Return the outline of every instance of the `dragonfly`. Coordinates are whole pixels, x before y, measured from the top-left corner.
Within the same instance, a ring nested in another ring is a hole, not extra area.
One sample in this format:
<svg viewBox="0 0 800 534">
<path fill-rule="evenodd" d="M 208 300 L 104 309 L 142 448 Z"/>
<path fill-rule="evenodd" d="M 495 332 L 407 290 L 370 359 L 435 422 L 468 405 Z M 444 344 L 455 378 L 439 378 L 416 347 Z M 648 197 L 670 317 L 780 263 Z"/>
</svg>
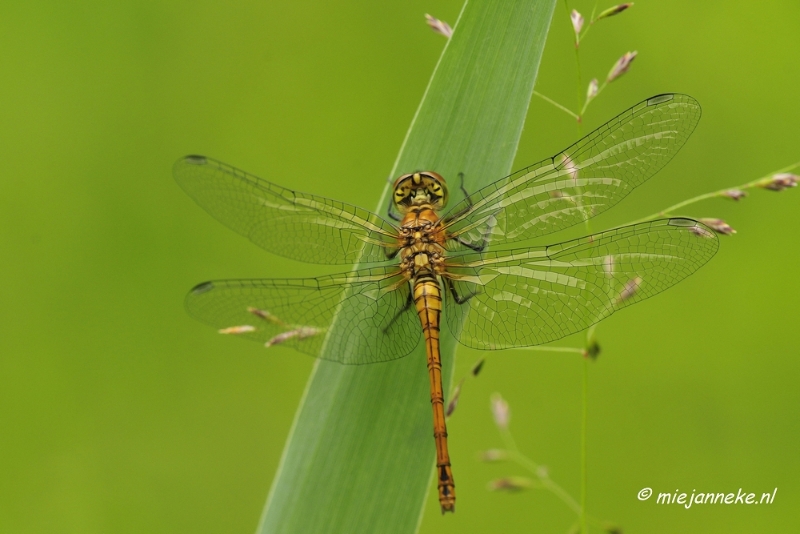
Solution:
<svg viewBox="0 0 800 534">
<path fill-rule="evenodd" d="M 385 217 L 346 203 L 285 188 L 205 156 L 190 155 L 174 165 L 175 180 L 209 214 L 269 252 L 300 261 L 325 264 L 357 264 L 359 268 L 339 274 L 310 278 L 207 281 L 194 287 L 185 298 L 189 314 L 219 330 L 270 345 L 283 344 L 315 357 L 351 365 L 386 362 L 407 356 L 422 340 L 425 344 L 433 417 L 438 494 L 442 513 L 455 510 L 455 484 L 448 450 L 439 344 L 442 324 L 465 346 L 478 349 L 504 349 L 548 343 L 588 328 L 616 311 L 654 295 L 683 280 L 709 261 L 719 247 L 714 231 L 690 218 L 666 218 L 629 225 L 547 246 L 504 248 L 507 244 L 534 239 L 574 226 L 609 209 L 665 166 L 682 147 L 700 119 L 699 102 L 685 94 L 661 94 L 640 102 L 557 154 L 472 192 L 446 212 L 449 194 L 445 178 L 433 171 L 410 172 L 397 178 L 392 189 L 392 205 Z"/>
</svg>

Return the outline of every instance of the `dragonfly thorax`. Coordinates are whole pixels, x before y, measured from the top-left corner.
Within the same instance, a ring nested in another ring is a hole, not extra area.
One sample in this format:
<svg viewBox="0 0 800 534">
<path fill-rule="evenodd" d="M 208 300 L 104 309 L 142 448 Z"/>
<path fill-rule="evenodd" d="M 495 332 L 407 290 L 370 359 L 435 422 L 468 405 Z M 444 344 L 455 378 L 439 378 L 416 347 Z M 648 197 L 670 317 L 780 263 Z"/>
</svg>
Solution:
<svg viewBox="0 0 800 534">
<path fill-rule="evenodd" d="M 401 260 L 400 267 L 406 274 L 409 279 L 414 279 L 424 273 L 435 275 L 441 274 L 444 268 L 443 248 L 437 243 L 416 243 L 406 247 L 401 250 Z"/>
<path fill-rule="evenodd" d="M 448 198 L 448 192 L 444 178 L 435 172 L 425 171 L 402 175 L 395 181 L 393 199 L 395 207 L 400 213 L 405 213 L 410 207 L 425 204 L 429 205 L 435 211 L 439 211 L 446 205 Z"/>
</svg>

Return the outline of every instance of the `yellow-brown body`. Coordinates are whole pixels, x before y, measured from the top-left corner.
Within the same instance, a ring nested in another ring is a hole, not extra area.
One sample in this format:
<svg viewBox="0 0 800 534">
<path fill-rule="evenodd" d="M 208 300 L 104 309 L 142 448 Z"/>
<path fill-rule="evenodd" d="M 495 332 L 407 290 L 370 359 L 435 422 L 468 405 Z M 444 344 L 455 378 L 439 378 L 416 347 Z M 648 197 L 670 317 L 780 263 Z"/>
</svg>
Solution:
<svg viewBox="0 0 800 534">
<path fill-rule="evenodd" d="M 439 276 L 444 270 L 445 235 L 436 212 L 443 207 L 447 195 L 443 180 L 438 174 L 426 172 L 402 176 L 395 183 L 395 206 L 404 214 L 401 223 L 400 250 L 401 268 L 412 285 L 412 296 L 421 324 L 425 341 L 430 385 L 436 455 L 436 472 L 440 505 L 443 512 L 455 510 L 455 488 L 447 444 L 447 437 L 442 380 L 442 371 L 439 341 L 442 307 L 442 294 Z"/>
</svg>

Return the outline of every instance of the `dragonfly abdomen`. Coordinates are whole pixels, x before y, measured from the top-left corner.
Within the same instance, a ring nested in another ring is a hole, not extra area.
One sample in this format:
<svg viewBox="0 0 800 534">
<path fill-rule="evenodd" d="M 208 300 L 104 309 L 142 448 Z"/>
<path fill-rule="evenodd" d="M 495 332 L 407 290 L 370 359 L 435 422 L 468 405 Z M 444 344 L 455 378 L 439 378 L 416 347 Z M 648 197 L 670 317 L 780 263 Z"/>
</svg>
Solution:
<svg viewBox="0 0 800 534">
<path fill-rule="evenodd" d="M 447 444 L 447 433 L 444 408 L 444 399 L 439 339 L 442 304 L 441 288 L 435 275 L 430 272 L 425 272 L 415 277 L 413 287 L 414 300 L 425 338 L 428 371 L 430 380 L 431 401 L 433 412 L 434 434 L 436 446 L 437 485 L 442 513 L 455 510 L 455 488 Z"/>
</svg>

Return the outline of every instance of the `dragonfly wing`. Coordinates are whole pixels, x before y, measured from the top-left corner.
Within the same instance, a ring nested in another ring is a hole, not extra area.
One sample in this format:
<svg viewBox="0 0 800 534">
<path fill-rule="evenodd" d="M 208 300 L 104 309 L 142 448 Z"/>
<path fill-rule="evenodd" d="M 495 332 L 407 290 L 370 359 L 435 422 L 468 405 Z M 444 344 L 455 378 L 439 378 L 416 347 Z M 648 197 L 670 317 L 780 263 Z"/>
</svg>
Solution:
<svg viewBox="0 0 800 534">
<path fill-rule="evenodd" d="M 397 249 L 397 231 L 391 224 L 374 214 L 351 205 L 325 198 L 289 190 L 210 158 L 202 156 L 187 156 L 174 164 L 174 176 L 179 185 L 205 210 L 224 224 L 270 252 L 305 262 L 335 264 L 385 261 L 390 253 Z"/>
<path fill-rule="evenodd" d="M 692 97 L 680 94 L 666 94 L 650 98 L 624 112 L 557 155 L 519 171 L 476 192 L 454 207 L 444 223 L 452 239 L 449 243 L 450 250 L 465 250 L 463 243 L 475 245 L 490 239 L 493 245 L 534 238 L 567 228 L 599 214 L 613 206 L 666 165 L 684 144 L 699 121 L 702 109 Z"/>
<path fill-rule="evenodd" d="M 186 306 L 192 316 L 219 329 L 223 332 L 270 344 L 284 344 L 315 357 L 320 357 L 346 364 L 362 364 L 393 360 L 407 355 L 422 338 L 421 328 L 409 296 L 409 284 L 396 267 L 368 269 L 318 278 L 214 281 L 198 285 L 186 296 Z"/>
<path fill-rule="evenodd" d="M 456 258 L 460 263 L 448 268 L 450 298 L 445 307 L 445 316 L 450 328 L 463 344 L 478 349 L 499 349 L 544 344 L 583 330 L 620 309 L 657 294 L 687 277 L 709 261 L 718 249 L 718 239 L 708 227 L 691 219 L 673 218 L 632 225 L 551 246 L 468 255 Z M 457 295 L 464 304 L 459 305 L 453 295 Z"/>
</svg>

